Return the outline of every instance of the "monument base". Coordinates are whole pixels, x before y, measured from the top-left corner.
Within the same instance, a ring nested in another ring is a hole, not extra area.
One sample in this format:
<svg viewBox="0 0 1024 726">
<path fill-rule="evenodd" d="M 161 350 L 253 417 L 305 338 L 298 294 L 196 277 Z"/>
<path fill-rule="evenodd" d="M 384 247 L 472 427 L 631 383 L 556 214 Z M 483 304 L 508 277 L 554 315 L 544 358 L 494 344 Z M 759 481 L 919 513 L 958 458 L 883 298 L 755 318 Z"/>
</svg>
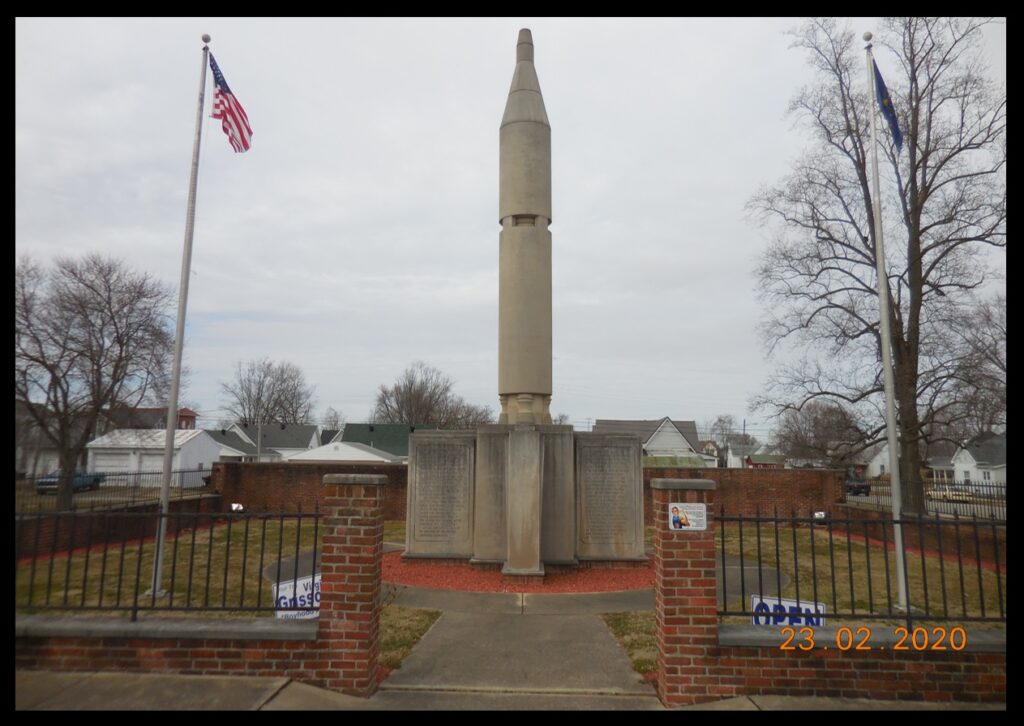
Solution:
<svg viewBox="0 0 1024 726">
<path fill-rule="evenodd" d="M 507 576 L 538 577 L 544 577 L 545 574 L 543 562 L 538 569 L 532 570 L 527 569 L 523 570 L 519 569 L 511 568 L 506 564 L 501 570 L 502 575 Z"/>
<path fill-rule="evenodd" d="M 571 425 L 495 424 L 480 427 L 477 432 L 418 431 L 410 436 L 406 551 L 402 559 L 462 560 L 479 567 L 500 567 L 504 576 L 529 578 L 544 577 L 546 564 L 560 571 L 606 562 L 627 565 L 647 562 L 644 543 L 641 454 L 640 437 L 573 432 Z"/>
</svg>

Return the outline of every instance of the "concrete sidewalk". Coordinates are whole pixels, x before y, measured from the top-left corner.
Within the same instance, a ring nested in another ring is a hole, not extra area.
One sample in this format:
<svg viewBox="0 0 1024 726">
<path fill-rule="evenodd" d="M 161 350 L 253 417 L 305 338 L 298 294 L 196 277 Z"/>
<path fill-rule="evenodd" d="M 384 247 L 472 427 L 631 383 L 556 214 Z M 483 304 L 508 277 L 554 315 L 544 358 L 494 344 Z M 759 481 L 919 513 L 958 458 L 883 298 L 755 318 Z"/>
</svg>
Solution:
<svg viewBox="0 0 1024 726">
<path fill-rule="evenodd" d="M 88 672 L 15 671 L 15 710 L 60 711 L 64 710 L 173 711 L 233 711 L 362 710 L 373 711 L 406 710 L 452 711 L 461 710 L 664 710 L 655 697 L 523 692 L 465 692 L 382 690 L 369 699 L 360 699 L 281 678 L 260 678 Z M 949 711 L 1006 711 L 1005 704 L 930 703 L 829 698 L 754 696 L 729 699 L 677 710 L 746 711 Z"/>
</svg>

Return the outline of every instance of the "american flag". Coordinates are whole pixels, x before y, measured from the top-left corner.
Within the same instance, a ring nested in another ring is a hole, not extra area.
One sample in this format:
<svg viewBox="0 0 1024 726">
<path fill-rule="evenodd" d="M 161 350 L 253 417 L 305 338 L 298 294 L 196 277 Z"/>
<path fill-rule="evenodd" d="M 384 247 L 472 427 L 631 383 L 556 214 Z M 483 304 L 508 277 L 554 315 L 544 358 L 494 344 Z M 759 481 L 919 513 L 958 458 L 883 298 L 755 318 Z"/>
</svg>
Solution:
<svg viewBox="0 0 1024 726">
<path fill-rule="evenodd" d="M 222 120 L 222 128 L 235 152 L 245 152 L 250 148 L 252 133 L 245 111 L 228 86 L 211 52 L 210 57 L 210 65 L 214 76 L 215 90 L 212 118 Z"/>
</svg>

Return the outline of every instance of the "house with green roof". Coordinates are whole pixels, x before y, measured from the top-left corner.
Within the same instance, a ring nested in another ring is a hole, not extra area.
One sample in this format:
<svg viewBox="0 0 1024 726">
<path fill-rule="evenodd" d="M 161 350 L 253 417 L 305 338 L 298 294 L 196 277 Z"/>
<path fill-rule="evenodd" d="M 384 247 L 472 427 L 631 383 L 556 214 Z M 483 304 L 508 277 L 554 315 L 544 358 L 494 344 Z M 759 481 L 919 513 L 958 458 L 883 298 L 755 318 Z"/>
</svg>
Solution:
<svg viewBox="0 0 1024 726">
<path fill-rule="evenodd" d="M 364 444 L 375 449 L 381 450 L 404 459 L 408 457 L 409 447 L 409 436 L 416 431 L 437 430 L 437 424 L 414 424 L 346 423 L 339 440 L 343 442 Z"/>
</svg>

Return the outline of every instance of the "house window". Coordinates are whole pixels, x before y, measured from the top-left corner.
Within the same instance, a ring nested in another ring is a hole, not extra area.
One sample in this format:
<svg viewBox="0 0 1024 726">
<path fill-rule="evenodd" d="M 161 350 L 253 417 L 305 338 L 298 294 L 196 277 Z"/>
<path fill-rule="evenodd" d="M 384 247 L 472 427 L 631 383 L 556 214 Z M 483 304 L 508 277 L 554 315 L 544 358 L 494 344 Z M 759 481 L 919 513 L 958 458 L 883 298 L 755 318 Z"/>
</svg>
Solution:
<svg viewBox="0 0 1024 726">
<path fill-rule="evenodd" d="M 880 473 L 883 477 L 885 474 L 885 466 L 886 465 L 882 464 L 880 466 Z"/>
<path fill-rule="evenodd" d="M 984 471 L 982 472 L 983 478 L 983 480 L 987 482 L 991 480 L 991 472 L 989 471 Z"/>
<path fill-rule="evenodd" d="M 970 472 L 969 470 L 964 470 L 963 473 L 963 479 L 965 483 L 970 483 L 971 479 Z"/>
</svg>

